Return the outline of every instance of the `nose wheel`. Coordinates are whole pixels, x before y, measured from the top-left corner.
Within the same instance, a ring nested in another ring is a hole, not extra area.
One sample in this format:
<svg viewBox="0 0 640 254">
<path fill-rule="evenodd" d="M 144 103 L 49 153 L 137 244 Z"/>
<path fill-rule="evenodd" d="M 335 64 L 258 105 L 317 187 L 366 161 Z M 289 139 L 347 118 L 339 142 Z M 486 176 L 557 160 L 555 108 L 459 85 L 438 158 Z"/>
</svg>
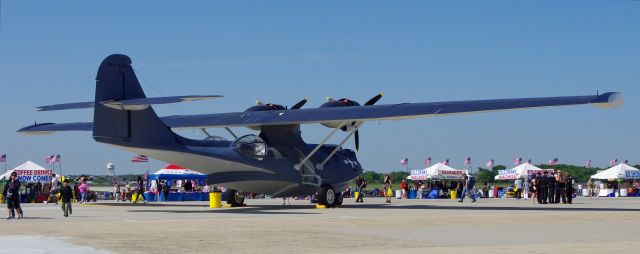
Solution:
<svg viewBox="0 0 640 254">
<path fill-rule="evenodd" d="M 227 204 L 231 205 L 233 207 L 240 207 L 245 205 L 244 203 L 245 197 L 243 192 L 240 192 L 236 190 L 227 190 L 227 195 L 226 200 Z"/>
</svg>

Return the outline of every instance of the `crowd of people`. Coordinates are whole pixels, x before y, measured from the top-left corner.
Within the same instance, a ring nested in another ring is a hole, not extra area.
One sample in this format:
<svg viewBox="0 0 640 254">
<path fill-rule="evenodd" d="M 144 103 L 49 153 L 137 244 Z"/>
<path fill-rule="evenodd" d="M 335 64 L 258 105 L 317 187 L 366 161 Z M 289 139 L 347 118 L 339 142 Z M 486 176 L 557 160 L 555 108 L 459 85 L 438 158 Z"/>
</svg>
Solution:
<svg viewBox="0 0 640 254">
<path fill-rule="evenodd" d="M 575 182 L 569 171 L 563 172 L 559 169 L 556 174 L 550 174 L 546 171 L 532 175 L 527 183 L 527 194 L 524 198 L 528 198 L 528 193 L 532 194 L 532 202 L 536 201 L 540 204 L 556 204 L 561 202 L 564 204 L 571 204 L 574 193 L 574 189 L 573 186 Z M 521 198 L 519 190 L 516 194 L 516 198 Z M 518 187 L 516 183 L 516 188 L 521 189 L 525 186 Z"/>
</svg>

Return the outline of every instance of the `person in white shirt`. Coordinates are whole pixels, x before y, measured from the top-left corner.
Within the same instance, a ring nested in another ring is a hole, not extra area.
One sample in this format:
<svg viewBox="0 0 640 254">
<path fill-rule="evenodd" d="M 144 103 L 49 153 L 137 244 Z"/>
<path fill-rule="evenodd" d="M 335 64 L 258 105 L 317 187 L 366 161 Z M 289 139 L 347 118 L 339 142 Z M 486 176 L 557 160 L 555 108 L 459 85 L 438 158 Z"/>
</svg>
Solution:
<svg viewBox="0 0 640 254">
<path fill-rule="evenodd" d="M 50 202 L 54 202 L 55 205 L 59 204 L 58 203 L 57 194 L 58 188 L 58 184 L 59 182 L 57 177 L 56 174 L 52 174 L 51 186 L 50 195 L 49 199 L 53 201 Z"/>
<path fill-rule="evenodd" d="M 516 199 L 520 199 L 521 198 L 522 188 L 522 181 L 519 177 L 515 182 L 515 186 L 516 190 L 515 191 L 515 195 Z"/>
<path fill-rule="evenodd" d="M 524 181 L 523 186 L 524 199 L 527 200 L 529 196 L 530 182 L 528 181 Z"/>
</svg>

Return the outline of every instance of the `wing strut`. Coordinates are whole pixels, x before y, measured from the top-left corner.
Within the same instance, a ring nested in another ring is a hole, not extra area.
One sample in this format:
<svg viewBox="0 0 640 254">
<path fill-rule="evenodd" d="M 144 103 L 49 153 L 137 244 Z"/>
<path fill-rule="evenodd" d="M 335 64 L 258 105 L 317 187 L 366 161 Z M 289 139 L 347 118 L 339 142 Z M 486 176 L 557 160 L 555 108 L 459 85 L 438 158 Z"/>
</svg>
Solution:
<svg viewBox="0 0 640 254">
<path fill-rule="evenodd" d="M 341 122 L 340 125 L 333 129 L 316 147 L 301 161 L 298 164 L 294 165 L 294 168 L 299 171 L 301 168 L 301 166 L 305 164 L 322 146 L 339 130 L 348 122 Z"/>
<path fill-rule="evenodd" d="M 344 139 L 336 146 L 333 150 L 321 163 L 316 165 L 317 168 L 321 170 L 322 170 L 324 166 L 337 151 L 341 148 L 343 144 L 355 134 L 353 133 L 357 133 L 358 129 L 363 125 L 361 124 L 357 124 Z"/>
</svg>

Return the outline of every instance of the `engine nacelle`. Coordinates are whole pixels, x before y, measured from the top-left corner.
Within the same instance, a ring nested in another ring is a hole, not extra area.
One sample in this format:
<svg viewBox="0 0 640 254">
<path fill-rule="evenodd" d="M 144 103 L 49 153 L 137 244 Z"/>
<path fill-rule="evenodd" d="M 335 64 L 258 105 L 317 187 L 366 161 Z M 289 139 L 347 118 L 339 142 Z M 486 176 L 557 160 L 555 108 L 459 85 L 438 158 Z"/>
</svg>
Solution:
<svg viewBox="0 0 640 254">
<path fill-rule="evenodd" d="M 353 100 L 347 98 L 343 98 L 338 100 L 335 100 L 331 98 L 327 98 L 327 102 L 325 103 L 320 106 L 321 108 L 328 107 L 348 107 L 359 106 L 361 105 L 357 102 Z M 352 122 L 347 124 L 340 127 L 340 122 L 326 122 L 324 123 L 320 123 L 324 126 L 330 128 L 336 128 L 341 127 L 339 128 L 343 131 L 350 131 L 355 127 L 356 123 L 357 122 Z"/>
<path fill-rule="evenodd" d="M 256 105 L 248 108 L 244 112 L 262 111 L 284 110 L 288 109 L 284 106 L 277 104 L 271 103 L 267 103 L 265 104 L 259 101 L 256 101 Z M 252 130 L 259 131 L 260 131 L 260 127 L 246 127 Z"/>
</svg>

